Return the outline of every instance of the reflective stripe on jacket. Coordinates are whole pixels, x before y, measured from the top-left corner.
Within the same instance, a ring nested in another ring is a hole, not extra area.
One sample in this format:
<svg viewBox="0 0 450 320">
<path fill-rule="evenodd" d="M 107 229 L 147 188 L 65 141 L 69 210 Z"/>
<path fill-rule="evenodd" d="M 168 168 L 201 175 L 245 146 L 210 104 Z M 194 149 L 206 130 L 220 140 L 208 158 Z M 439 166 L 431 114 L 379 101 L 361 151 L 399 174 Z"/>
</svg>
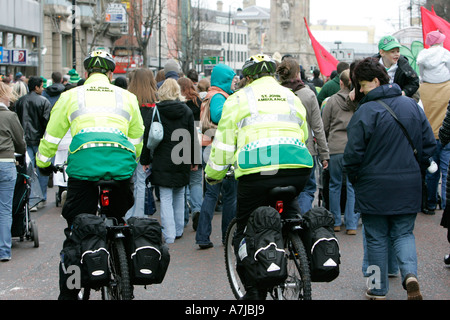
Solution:
<svg viewBox="0 0 450 320">
<path fill-rule="evenodd" d="M 212 146 L 211 154 L 205 171 L 210 178 L 220 180 L 225 176 L 231 164 L 235 165 L 235 177 L 262 172 L 275 171 L 280 169 L 311 168 L 314 163 L 305 143 L 308 137 L 308 130 L 306 120 L 306 111 L 298 97 L 290 90 L 283 87 L 272 77 L 264 77 L 254 81 L 250 84 L 229 97 L 225 103 L 222 114 Z"/>
<path fill-rule="evenodd" d="M 102 178 L 119 180 L 128 178 L 132 175 L 142 149 L 144 127 L 136 95 L 111 84 L 106 76 L 102 74 L 93 74 L 86 81 L 84 86 L 77 87 L 62 94 L 52 110 L 50 120 L 43 138 L 39 146 L 39 151 L 37 155 L 37 167 L 48 167 L 57 150 L 59 144 L 70 127 L 73 138 L 69 150 L 67 173 L 71 177 L 84 180 L 97 180 Z"/>
</svg>

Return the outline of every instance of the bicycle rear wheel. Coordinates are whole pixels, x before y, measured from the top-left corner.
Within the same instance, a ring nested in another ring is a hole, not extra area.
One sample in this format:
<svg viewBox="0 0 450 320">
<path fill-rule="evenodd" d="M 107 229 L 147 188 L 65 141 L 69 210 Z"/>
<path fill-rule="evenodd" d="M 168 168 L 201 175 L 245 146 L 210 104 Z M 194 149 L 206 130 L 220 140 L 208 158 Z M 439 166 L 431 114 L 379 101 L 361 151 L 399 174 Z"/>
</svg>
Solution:
<svg viewBox="0 0 450 320">
<path fill-rule="evenodd" d="M 225 251 L 224 249 L 226 271 L 228 280 L 230 284 L 232 292 L 236 299 L 240 299 L 245 295 L 245 290 L 236 269 L 236 257 L 234 248 L 233 243 L 233 239 L 236 231 L 237 225 L 237 221 L 235 217 L 230 223 L 227 229 L 225 241 Z"/>
<path fill-rule="evenodd" d="M 289 232 L 285 241 L 285 246 L 288 256 L 288 261 L 287 265 L 288 271 L 288 276 L 283 284 L 273 289 L 272 294 L 273 298 L 279 300 L 311 300 L 311 281 L 308 258 L 302 241 L 297 232 Z"/>
<path fill-rule="evenodd" d="M 102 300 L 133 300 L 133 288 L 131 284 L 128 263 L 124 243 L 122 238 L 111 240 L 110 245 L 110 258 L 111 280 L 109 286 L 103 287 L 102 292 Z"/>
</svg>

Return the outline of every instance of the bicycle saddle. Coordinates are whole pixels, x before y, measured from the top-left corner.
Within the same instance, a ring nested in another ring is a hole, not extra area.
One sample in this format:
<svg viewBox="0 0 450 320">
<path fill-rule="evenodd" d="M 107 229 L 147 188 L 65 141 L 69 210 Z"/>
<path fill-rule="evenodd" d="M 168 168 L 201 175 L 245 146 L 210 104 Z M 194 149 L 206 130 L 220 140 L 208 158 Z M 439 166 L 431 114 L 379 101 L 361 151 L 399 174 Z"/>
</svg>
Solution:
<svg viewBox="0 0 450 320">
<path fill-rule="evenodd" d="M 99 180 L 96 184 L 96 186 L 105 188 L 107 187 L 111 188 L 118 187 L 119 185 L 119 183 L 117 181 L 113 180 Z"/>
<path fill-rule="evenodd" d="M 293 186 L 281 186 L 273 188 L 269 191 L 269 197 L 270 201 L 290 201 L 294 199 L 298 194 L 296 188 Z"/>
</svg>

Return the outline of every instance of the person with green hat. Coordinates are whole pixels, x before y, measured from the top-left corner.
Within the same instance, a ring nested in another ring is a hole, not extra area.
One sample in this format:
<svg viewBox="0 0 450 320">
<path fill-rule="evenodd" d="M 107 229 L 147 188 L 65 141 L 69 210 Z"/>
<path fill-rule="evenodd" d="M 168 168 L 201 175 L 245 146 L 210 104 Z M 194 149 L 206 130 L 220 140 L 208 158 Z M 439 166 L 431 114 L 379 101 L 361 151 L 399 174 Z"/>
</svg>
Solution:
<svg viewBox="0 0 450 320">
<path fill-rule="evenodd" d="M 46 89 L 47 87 L 47 79 L 45 77 L 41 76 L 41 78 L 43 81 L 43 88 Z"/>
<path fill-rule="evenodd" d="M 69 83 L 73 84 L 77 84 L 81 79 L 79 75 L 75 69 L 71 69 L 68 73 L 68 74 L 70 77 Z"/>
<path fill-rule="evenodd" d="M 419 77 L 409 63 L 407 58 L 399 53 L 401 45 L 395 37 L 389 35 L 381 38 L 378 44 L 379 53 L 375 57 L 379 59 L 379 61 L 386 69 L 390 78 L 390 83 L 397 83 L 400 87 L 404 95 L 414 98 L 417 102 L 419 100 L 418 96 L 419 82 Z"/>
</svg>

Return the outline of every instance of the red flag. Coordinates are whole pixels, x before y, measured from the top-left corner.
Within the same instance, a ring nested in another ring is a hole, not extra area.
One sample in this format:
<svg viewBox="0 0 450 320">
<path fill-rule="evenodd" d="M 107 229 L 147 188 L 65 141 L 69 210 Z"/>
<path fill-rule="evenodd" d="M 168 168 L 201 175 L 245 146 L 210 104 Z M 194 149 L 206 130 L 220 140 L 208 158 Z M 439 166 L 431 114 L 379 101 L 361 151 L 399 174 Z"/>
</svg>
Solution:
<svg viewBox="0 0 450 320">
<path fill-rule="evenodd" d="M 444 47 L 450 51 L 450 23 L 444 19 L 436 15 L 434 11 L 430 11 L 423 7 L 421 7 L 422 25 L 423 36 L 424 48 L 430 48 L 425 42 L 426 36 L 429 32 L 438 30 L 446 36 L 444 43 Z"/>
<path fill-rule="evenodd" d="M 304 18 L 305 24 L 310 38 L 312 43 L 313 48 L 319 67 L 321 73 L 326 76 L 330 76 L 331 72 L 335 70 L 339 61 L 326 50 L 313 36 L 311 32 L 307 23 L 306 18 Z"/>
</svg>

